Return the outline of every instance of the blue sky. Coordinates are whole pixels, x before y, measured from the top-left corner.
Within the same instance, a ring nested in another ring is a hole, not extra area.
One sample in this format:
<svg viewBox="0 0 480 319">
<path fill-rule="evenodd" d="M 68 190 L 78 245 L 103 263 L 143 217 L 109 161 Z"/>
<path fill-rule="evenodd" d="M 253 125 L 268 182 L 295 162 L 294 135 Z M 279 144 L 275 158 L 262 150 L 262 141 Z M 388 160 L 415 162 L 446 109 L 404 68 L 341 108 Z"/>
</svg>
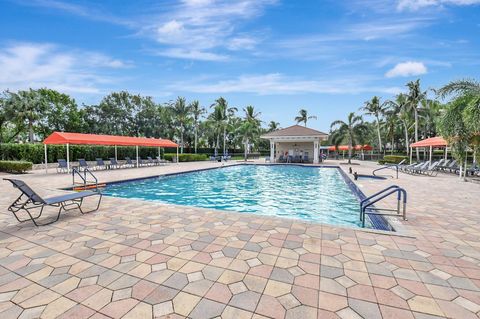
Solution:
<svg viewBox="0 0 480 319">
<path fill-rule="evenodd" d="M 205 106 L 209 106 L 218 96 L 224 96 L 232 106 L 240 108 L 253 104 L 260 112 L 264 121 L 276 120 L 284 127 L 295 123 L 293 119 L 300 108 L 305 108 L 319 120 L 312 120 L 309 126 L 326 131 L 333 120 L 345 118 L 348 112 L 357 111 L 373 94 L 388 98 L 404 90 L 406 81 L 421 78 L 424 89 L 438 87 L 453 79 L 468 77 L 480 78 L 480 0 L 331 0 L 319 1 L 253 0 L 115 1 L 0 0 L 0 91 L 44 87 L 53 88 L 72 95 L 80 103 L 96 103 L 109 92 L 121 90 L 153 96 L 157 102 L 168 101 L 184 95 L 188 100 L 197 99 Z"/>
</svg>

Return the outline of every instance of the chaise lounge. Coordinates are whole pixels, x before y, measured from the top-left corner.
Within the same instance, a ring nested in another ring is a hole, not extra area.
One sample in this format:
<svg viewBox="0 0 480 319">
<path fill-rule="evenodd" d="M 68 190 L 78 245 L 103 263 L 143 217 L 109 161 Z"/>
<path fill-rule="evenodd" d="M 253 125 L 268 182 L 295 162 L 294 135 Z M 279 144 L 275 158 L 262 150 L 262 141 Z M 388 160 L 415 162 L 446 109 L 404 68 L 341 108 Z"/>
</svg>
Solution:
<svg viewBox="0 0 480 319">
<path fill-rule="evenodd" d="M 20 180 L 5 178 L 4 180 L 10 181 L 13 185 L 13 187 L 19 189 L 22 193 L 8 208 L 19 222 L 24 222 L 29 220 L 27 219 L 20 219 L 16 214 L 21 210 L 25 211 L 29 216 L 35 226 L 43 226 L 51 224 L 58 220 L 62 211 L 68 211 L 78 208 L 81 213 L 84 214 L 98 210 L 102 199 L 102 195 L 100 192 L 88 191 L 84 191 L 46 198 L 44 199 L 35 192 L 24 182 Z M 52 221 L 45 223 L 38 223 L 37 219 L 41 217 L 44 208 L 48 206 L 55 207 L 59 207 L 57 217 Z M 92 210 L 84 212 L 81 207 L 83 203 L 84 197 L 99 196 L 98 202 L 96 208 Z M 40 209 L 39 214 L 33 217 L 31 210 L 38 209 Z M 69 207 L 74 206 L 73 209 Z"/>
</svg>

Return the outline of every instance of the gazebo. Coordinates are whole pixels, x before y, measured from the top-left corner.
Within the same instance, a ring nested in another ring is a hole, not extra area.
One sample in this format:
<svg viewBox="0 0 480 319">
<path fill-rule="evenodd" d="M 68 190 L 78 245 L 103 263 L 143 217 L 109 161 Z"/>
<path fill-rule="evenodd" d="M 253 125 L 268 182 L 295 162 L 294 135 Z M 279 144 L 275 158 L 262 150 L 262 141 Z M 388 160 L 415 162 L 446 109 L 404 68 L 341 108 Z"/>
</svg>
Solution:
<svg viewBox="0 0 480 319">
<path fill-rule="evenodd" d="M 374 148 L 370 145 L 366 144 L 364 145 L 356 145 L 352 148 L 356 151 L 361 151 L 362 159 L 363 161 L 364 157 L 364 151 L 372 151 L 373 149 Z M 348 145 L 339 145 L 337 149 L 337 147 L 333 145 L 328 147 L 328 151 L 342 151 L 343 153 L 346 151 L 348 151 Z"/>
<path fill-rule="evenodd" d="M 48 173 L 47 145 L 53 144 L 62 145 L 66 145 L 66 152 L 67 170 L 70 171 L 69 145 L 100 145 L 115 146 L 115 159 L 117 159 L 117 146 L 136 146 L 136 166 L 139 166 L 138 146 L 153 147 L 158 147 L 160 156 L 160 148 L 169 147 L 176 147 L 177 151 L 177 160 L 178 158 L 178 145 L 170 140 L 166 139 L 162 139 L 139 137 L 118 136 L 112 135 L 104 135 L 61 132 L 54 132 L 43 141 L 45 156 L 45 168 Z"/>
<path fill-rule="evenodd" d="M 328 139 L 328 134 L 313 129 L 298 125 L 294 125 L 289 127 L 268 133 L 261 136 L 261 138 L 270 140 L 270 161 L 274 162 L 276 158 L 287 153 L 292 156 L 303 154 L 305 156 L 309 156 L 309 158 L 313 158 L 313 163 L 319 163 L 319 156 L 320 142 Z"/>
<path fill-rule="evenodd" d="M 447 147 L 448 145 L 446 140 L 441 137 L 431 137 L 433 138 L 428 138 L 411 144 L 410 147 L 410 163 L 412 162 L 413 156 L 413 148 L 424 148 L 424 149 L 428 148 L 429 150 L 429 161 L 432 162 L 433 148 L 445 148 L 445 160 L 447 157 Z"/>
</svg>

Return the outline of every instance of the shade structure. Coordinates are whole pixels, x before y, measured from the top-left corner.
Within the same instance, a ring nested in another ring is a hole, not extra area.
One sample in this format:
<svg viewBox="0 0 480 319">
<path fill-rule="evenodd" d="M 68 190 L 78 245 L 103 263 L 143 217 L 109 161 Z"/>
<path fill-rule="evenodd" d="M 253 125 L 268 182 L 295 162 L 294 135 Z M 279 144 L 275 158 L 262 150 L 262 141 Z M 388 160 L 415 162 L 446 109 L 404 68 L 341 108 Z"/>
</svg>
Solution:
<svg viewBox="0 0 480 319">
<path fill-rule="evenodd" d="M 446 140 L 441 137 L 431 137 L 433 138 L 428 138 L 411 144 L 410 147 L 414 148 L 421 147 L 445 147 L 448 145 Z"/>
<path fill-rule="evenodd" d="M 134 146 L 167 147 L 177 147 L 179 145 L 168 139 L 162 139 L 138 137 L 119 136 L 76 133 L 58 132 L 54 132 L 43 141 L 44 144 L 66 144 L 89 145 Z"/>
<path fill-rule="evenodd" d="M 373 150 L 373 147 L 367 144 L 363 145 L 357 145 L 354 147 L 353 147 L 356 151 L 363 150 L 361 149 L 368 151 Z M 338 148 L 339 151 L 348 151 L 348 145 L 342 145 L 338 146 Z M 335 146 L 331 146 L 327 149 L 330 151 L 334 151 L 336 150 Z"/>
</svg>

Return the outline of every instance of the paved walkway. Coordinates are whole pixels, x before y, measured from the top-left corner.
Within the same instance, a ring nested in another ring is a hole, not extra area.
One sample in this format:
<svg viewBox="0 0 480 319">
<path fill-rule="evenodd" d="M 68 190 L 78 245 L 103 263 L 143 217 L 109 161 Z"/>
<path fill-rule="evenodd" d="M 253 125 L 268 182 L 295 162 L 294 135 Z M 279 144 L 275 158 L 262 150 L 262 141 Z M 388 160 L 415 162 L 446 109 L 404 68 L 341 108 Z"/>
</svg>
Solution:
<svg viewBox="0 0 480 319">
<path fill-rule="evenodd" d="M 17 194 L 11 186 L 1 180 L 0 215 L 0 318 L 214 318 L 415 318 L 422 319 L 442 317 L 461 318 L 478 318 L 480 312 L 480 185 L 461 182 L 452 176 L 422 177 L 401 174 L 398 180 L 358 181 L 357 185 L 367 194 L 394 183 L 406 188 L 409 194 L 408 221 L 394 223 L 406 237 L 290 220 L 167 205 L 117 198 L 106 198 L 98 212 L 83 216 L 76 212 L 64 214 L 58 222 L 50 226 L 35 228 L 29 223 L 19 225 L 6 208 Z M 219 163 L 183 163 L 185 164 L 97 173 L 101 182 L 216 166 Z M 52 195 L 71 182 L 66 175 L 36 173 L 17 177 L 25 180 L 42 195 Z M 372 163 L 362 163 L 351 167 L 359 172 L 370 172 L 376 165 Z"/>
</svg>

